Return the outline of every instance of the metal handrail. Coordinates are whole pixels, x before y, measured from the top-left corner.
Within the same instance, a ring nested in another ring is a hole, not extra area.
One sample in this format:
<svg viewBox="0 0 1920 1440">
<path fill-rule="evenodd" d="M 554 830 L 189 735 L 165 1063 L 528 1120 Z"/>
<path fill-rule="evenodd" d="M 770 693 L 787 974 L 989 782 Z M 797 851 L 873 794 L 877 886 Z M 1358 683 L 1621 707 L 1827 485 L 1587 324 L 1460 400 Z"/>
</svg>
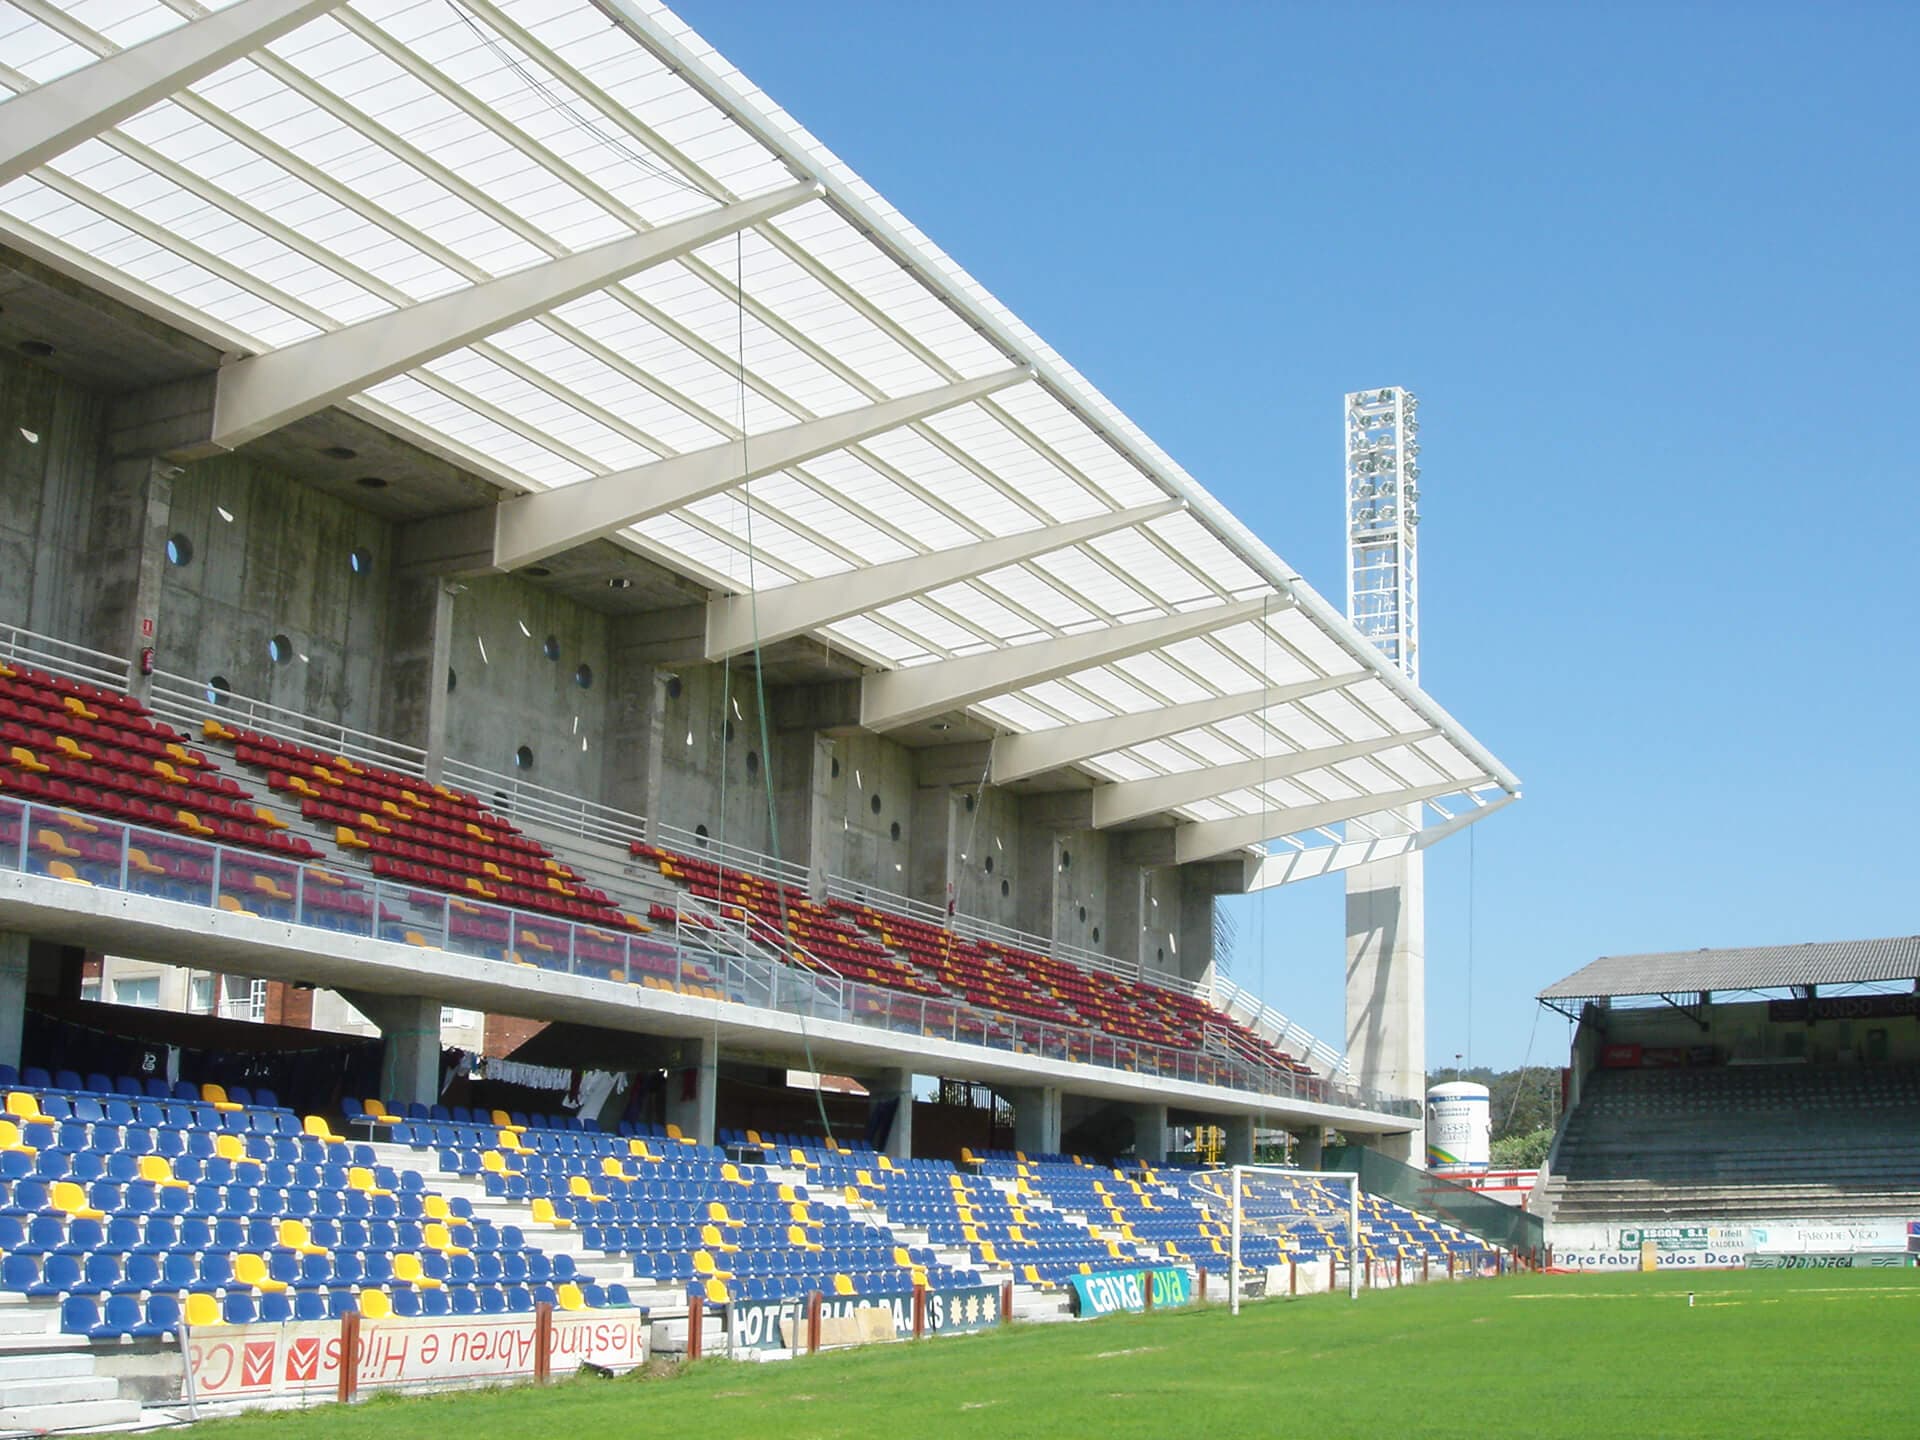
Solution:
<svg viewBox="0 0 1920 1440">
<path fill-rule="evenodd" d="M 1378 1097 L 1318 1077 L 980 1009 L 962 1000 L 920 996 L 816 972 L 742 950 L 676 910 L 671 928 L 638 934 L 470 899 L 282 854 L 240 849 L 88 816 L 61 807 L 0 798 L 0 823 L 15 821 L 10 836 L 0 827 L 0 867 L 62 879 L 57 863 L 91 886 L 209 909 L 263 913 L 293 926 L 447 951 L 488 961 L 675 989 L 725 1001 L 930 1038 L 1287 1098 L 1342 1104 L 1398 1115 L 1418 1113 L 1418 1102 Z M 67 843 L 67 827 L 75 818 L 83 822 L 79 844 Z"/>
<path fill-rule="evenodd" d="M 969 940 L 997 943 L 1062 960 L 1127 981 L 1146 984 L 1197 998 L 1206 998 L 1205 986 L 1178 976 L 1152 971 L 1137 963 L 1131 966 L 1109 955 L 959 912 L 950 915 L 940 907 L 876 885 L 869 885 L 841 876 L 828 876 L 828 896 L 851 903 L 870 905 L 942 928 L 951 928 L 954 934 Z"/>
<path fill-rule="evenodd" d="M 127 684 L 128 666 L 123 658 L 0 621 L 0 659 L 19 659 L 50 672 L 119 690 Z"/>
</svg>

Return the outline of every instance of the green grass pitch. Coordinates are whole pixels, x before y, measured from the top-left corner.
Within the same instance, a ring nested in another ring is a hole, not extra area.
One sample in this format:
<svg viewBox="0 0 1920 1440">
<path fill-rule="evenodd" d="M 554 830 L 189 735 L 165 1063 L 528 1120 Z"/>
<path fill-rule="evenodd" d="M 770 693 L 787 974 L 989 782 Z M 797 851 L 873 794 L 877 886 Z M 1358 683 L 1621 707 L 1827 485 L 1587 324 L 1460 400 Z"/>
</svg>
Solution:
<svg viewBox="0 0 1920 1440">
<path fill-rule="evenodd" d="M 1299 1436 L 1407 1440 L 1411 1437 L 1730 1437 L 1899 1437 L 1920 1433 L 1920 1269 L 1511 1278 L 1306 1300 L 1249 1305 L 1237 1320 L 1215 1307 L 870 1348 L 774 1364 L 699 1363 L 675 1374 L 370 1402 L 210 1422 L 192 1432 L 212 1440 L 343 1440 L 449 1436 L 628 1440 L 635 1435 L 779 1436 L 786 1440 L 1056 1437 Z"/>
</svg>

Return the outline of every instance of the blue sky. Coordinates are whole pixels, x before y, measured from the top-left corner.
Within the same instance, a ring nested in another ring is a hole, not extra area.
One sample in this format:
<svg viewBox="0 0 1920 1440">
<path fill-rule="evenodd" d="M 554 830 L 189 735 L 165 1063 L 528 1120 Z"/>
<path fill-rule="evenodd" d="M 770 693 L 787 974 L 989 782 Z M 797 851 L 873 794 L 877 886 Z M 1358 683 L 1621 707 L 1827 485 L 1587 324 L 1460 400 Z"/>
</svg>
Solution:
<svg viewBox="0 0 1920 1440">
<path fill-rule="evenodd" d="M 682 15 L 1065 355 L 1336 604 L 1343 598 L 1339 406 L 1347 389 L 1405 383 L 1422 398 L 1424 684 L 1526 781 L 1527 799 L 1475 828 L 1472 1056 L 1517 1065 L 1528 1051 L 1536 990 L 1601 953 L 1914 933 L 1916 906 L 1916 469 L 1920 225 L 1910 61 L 1920 50 L 1920 6 L 1463 6 L 742 4 L 683 0 Z M 1323 880 L 1244 903 L 1236 973 L 1310 1028 L 1340 1037 L 1342 887 Z M 1436 1069 L 1467 1048 L 1469 841 L 1462 835 L 1428 855 L 1429 1061 Z M 1534 1060 L 1564 1059 L 1566 1025 L 1541 1022 Z"/>
</svg>

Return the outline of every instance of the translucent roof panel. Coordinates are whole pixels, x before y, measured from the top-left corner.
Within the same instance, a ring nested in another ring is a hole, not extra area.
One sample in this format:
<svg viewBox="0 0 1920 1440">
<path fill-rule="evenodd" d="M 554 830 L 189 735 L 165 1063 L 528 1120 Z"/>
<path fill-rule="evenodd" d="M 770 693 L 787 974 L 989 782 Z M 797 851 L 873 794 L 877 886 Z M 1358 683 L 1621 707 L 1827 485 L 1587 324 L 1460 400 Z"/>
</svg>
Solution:
<svg viewBox="0 0 1920 1440">
<path fill-rule="evenodd" d="M 756 478 L 634 523 L 615 538 L 715 591 L 778 588 L 1167 500 L 1178 512 L 913 594 L 876 595 L 870 611 L 819 629 L 819 639 L 873 669 L 932 664 L 1266 596 L 1267 623 L 1225 618 L 1211 630 L 1038 681 L 1009 659 L 1006 692 L 969 708 L 1011 735 L 1221 701 L 1327 676 L 1360 677 L 1258 717 L 1233 703 L 1074 762 L 1099 779 L 1143 778 L 1377 738 L 1441 732 L 1404 748 L 1185 809 L 1196 820 L 1445 783 L 1518 792 L 1518 781 L 1435 702 L 1399 674 L 1278 557 L 1070 365 L 826 148 L 664 7 L 638 0 L 354 0 L 219 68 L 183 76 L 170 95 L 0 186 L 0 234 L 243 357 L 358 328 L 511 276 L 534 293 L 568 257 L 777 192 L 788 207 L 753 223 L 721 225 L 692 250 L 553 299 L 486 334 L 461 336 L 397 373 L 372 366 L 342 406 L 459 463 L 512 497 L 644 469 L 660 459 L 742 445 L 748 463 L 763 437 L 991 376 L 1027 377 Z M 0 80 L 19 90 L 58 81 L 91 96 L 124 50 L 209 8 L 146 0 L 0 0 Z"/>
</svg>

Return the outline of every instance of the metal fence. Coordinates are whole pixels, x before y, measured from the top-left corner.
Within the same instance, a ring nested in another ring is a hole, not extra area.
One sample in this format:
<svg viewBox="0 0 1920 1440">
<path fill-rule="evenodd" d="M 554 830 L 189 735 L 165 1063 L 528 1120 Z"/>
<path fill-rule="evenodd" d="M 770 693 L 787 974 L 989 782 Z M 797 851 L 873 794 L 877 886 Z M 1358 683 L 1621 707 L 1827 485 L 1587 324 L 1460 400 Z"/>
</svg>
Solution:
<svg viewBox="0 0 1920 1440">
<path fill-rule="evenodd" d="M 1423 1215 L 1448 1223 L 1500 1248 L 1530 1257 L 1544 1255 L 1544 1224 L 1539 1217 L 1438 1176 L 1401 1163 L 1377 1151 L 1354 1145 L 1327 1146 L 1321 1163 L 1324 1170 L 1358 1172 L 1363 1189 Z"/>
<path fill-rule="evenodd" d="M 1031 1021 L 946 998 L 913 995 L 779 960 L 790 948 L 758 918 L 743 914 L 735 925 L 676 910 L 672 923 L 638 933 L 505 907 L 282 854 L 239 849 L 86 815 L 55 805 L 0 799 L 0 867 L 198 908 L 263 916 L 313 930 L 438 950 L 486 962 L 611 980 L 985 1048 L 1293 1099 L 1381 1110 L 1403 1105 L 1322 1080 L 1241 1060 L 1141 1043 L 1101 1032 Z"/>
</svg>

